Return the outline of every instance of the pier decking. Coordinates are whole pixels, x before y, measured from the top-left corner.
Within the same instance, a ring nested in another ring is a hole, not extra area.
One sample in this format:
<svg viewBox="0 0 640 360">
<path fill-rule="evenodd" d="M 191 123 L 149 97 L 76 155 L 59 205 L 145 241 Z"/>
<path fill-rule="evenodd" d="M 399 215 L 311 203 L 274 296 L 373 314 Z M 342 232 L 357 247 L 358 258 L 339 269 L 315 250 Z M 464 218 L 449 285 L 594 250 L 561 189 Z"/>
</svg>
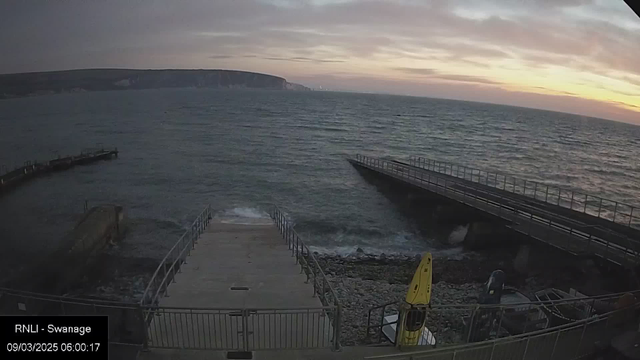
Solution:
<svg viewBox="0 0 640 360">
<path fill-rule="evenodd" d="M 201 215 L 188 235 L 181 238 L 168 257 L 172 263 L 163 262 L 162 271 L 155 274 L 142 303 L 153 303 L 145 317 L 148 324 L 147 344 L 150 349 L 228 350 L 243 351 L 283 349 L 337 348 L 336 325 L 340 320 L 337 299 L 310 252 L 288 225 L 279 211 L 274 211 L 271 219 L 241 223 L 220 219 L 209 219 L 208 209 Z M 163 274 L 164 278 L 157 284 L 155 280 Z"/>
</svg>

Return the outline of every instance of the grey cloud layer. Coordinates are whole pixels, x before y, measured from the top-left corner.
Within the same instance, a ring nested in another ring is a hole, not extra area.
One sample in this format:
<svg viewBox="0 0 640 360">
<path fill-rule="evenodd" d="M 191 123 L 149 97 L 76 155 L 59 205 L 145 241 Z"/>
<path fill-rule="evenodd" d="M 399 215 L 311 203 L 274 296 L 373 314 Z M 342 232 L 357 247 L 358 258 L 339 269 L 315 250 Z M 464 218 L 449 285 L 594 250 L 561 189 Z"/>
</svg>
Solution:
<svg viewBox="0 0 640 360">
<path fill-rule="evenodd" d="M 112 0 L 101 2 L 95 1 L 3 2 L 0 7 L 0 31 L 7 36 L 0 37 L 0 47 L 6 55 L 0 58 L 0 72 L 30 70 L 31 62 L 51 56 L 51 68 L 64 67 L 64 61 L 81 62 L 85 59 L 95 59 L 96 54 L 123 52 L 126 61 L 158 53 L 209 58 L 213 56 L 241 56 L 254 53 L 273 60 L 315 62 L 340 61 L 402 51 L 423 51 L 427 49 L 444 52 L 455 59 L 509 57 L 526 49 L 556 55 L 576 56 L 609 68 L 640 74 L 640 33 L 602 21 L 581 19 L 571 23 L 562 15 L 562 8 L 595 3 L 587 0 L 549 0 L 532 2 L 446 1 L 408 1 L 357 0 L 316 5 L 311 1 L 290 2 L 285 8 L 272 2 L 254 0 L 232 1 L 137 1 Z M 455 15 L 455 9 L 464 6 L 481 9 L 488 4 L 503 8 L 526 9 L 531 15 L 522 14 L 511 18 L 491 17 L 478 20 Z M 329 48 L 331 52 L 315 56 L 319 45 Z M 141 63 L 130 66 L 145 66 Z M 284 50 L 288 56 L 280 55 Z"/>
</svg>

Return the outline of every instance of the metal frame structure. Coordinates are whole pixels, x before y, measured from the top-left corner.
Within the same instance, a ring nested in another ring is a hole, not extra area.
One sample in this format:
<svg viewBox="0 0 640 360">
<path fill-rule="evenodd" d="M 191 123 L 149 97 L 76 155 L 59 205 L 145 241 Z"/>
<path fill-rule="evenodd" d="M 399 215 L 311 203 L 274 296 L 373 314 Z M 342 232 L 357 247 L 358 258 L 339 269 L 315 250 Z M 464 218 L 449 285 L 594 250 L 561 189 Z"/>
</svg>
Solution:
<svg viewBox="0 0 640 360">
<path fill-rule="evenodd" d="M 307 277 L 307 282 L 311 281 L 313 285 L 313 296 L 317 295 L 324 306 L 324 309 L 332 322 L 333 332 L 334 337 L 332 341 L 334 350 L 339 350 L 340 346 L 341 316 L 342 307 L 336 293 L 318 262 L 316 258 L 288 221 L 285 213 L 279 209 L 276 205 L 273 205 L 270 215 L 283 236 L 292 254 L 295 258 L 297 264 L 300 264 L 301 270 Z"/>
<path fill-rule="evenodd" d="M 640 264 L 640 242 L 623 235 L 592 225 L 588 225 L 552 212 L 541 210 L 537 207 L 499 192 L 490 191 L 477 186 L 472 186 L 465 180 L 394 161 L 365 156 L 359 154 L 349 161 L 359 165 L 445 197 L 479 210 L 484 213 L 506 221 L 509 227 L 516 231 L 573 254 L 592 254 L 626 267 L 634 267 Z"/>
<path fill-rule="evenodd" d="M 471 182 L 528 197 L 538 201 L 597 217 L 623 226 L 640 229 L 640 212 L 637 207 L 620 202 L 556 186 L 544 184 L 496 172 L 478 169 L 452 163 L 434 160 L 417 156 L 411 156 L 409 162 L 412 166 L 466 180 Z"/>
<path fill-rule="evenodd" d="M 183 234 L 165 256 L 152 276 L 144 292 L 140 301 L 140 306 L 153 306 L 157 305 L 160 298 L 168 294 L 168 286 L 174 279 L 176 274 L 180 271 L 180 267 L 185 263 L 190 253 L 195 247 L 198 238 L 203 233 L 212 217 L 211 207 L 209 204 L 198 216 L 189 228 Z"/>
<path fill-rule="evenodd" d="M 543 317 L 550 317 L 549 308 L 554 307 L 579 304 L 588 310 L 583 314 L 585 319 L 595 316 L 601 316 L 616 309 L 616 303 L 623 295 L 630 294 L 636 297 L 640 296 L 640 290 L 635 291 L 610 294 L 588 297 L 578 297 L 569 299 L 542 301 L 536 301 L 497 305 L 447 305 L 413 306 L 427 313 L 427 319 L 425 325 L 434 336 L 436 348 L 477 342 L 482 340 L 503 338 L 521 334 L 536 333 L 549 328 L 538 326 L 537 321 Z M 381 343 L 383 339 L 382 327 L 396 322 L 384 323 L 384 316 L 401 312 L 401 302 L 390 302 L 369 308 L 365 341 L 369 343 Z M 529 323 L 524 322 L 517 324 L 523 326 L 514 326 L 524 313 L 532 317 Z M 583 319 L 577 319 L 571 323 L 578 323 Z"/>
<path fill-rule="evenodd" d="M 365 359 L 394 360 L 463 360 L 532 359 L 567 360 L 583 358 L 598 351 L 597 342 L 606 343 L 615 336 L 629 330 L 637 331 L 638 312 L 640 304 L 635 304 L 576 322 L 548 329 L 475 343 L 447 346 L 440 348 L 386 355 L 365 357 Z"/>
</svg>

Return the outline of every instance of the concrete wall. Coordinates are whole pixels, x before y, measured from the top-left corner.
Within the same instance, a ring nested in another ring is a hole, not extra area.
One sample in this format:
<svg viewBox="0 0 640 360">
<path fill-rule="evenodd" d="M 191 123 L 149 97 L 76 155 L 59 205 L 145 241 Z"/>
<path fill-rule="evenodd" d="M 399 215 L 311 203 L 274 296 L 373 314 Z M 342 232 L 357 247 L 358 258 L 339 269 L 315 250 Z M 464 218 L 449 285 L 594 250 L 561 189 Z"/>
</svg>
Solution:
<svg viewBox="0 0 640 360">
<path fill-rule="evenodd" d="M 70 286 L 84 275 L 84 270 L 95 255 L 101 252 L 109 243 L 117 240 L 122 232 L 123 209 L 119 206 L 111 205 L 101 205 L 93 208 L 86 212 L 69 234 L 62 240 L 59 247 L 42 262 L 31 267 L 19 274 L 2 287 L 49 294 L 62 294 L 68 290 Z"/>
</svg>

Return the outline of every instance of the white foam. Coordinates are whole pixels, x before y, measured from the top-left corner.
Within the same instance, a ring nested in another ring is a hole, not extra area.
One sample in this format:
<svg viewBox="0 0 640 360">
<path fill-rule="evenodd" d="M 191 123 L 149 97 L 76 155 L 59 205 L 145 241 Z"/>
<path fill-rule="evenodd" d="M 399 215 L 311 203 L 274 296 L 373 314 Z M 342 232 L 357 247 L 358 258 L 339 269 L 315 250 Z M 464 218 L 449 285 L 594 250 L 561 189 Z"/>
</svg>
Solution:
<svg viewBox="0 0 640 360">
<path fill-rule="evenodd" d="M 246 225 L 269 225 L 273 224 L 271 217 L 268 213 L 257 208 L 243 207 L 236 207 L 236 208 L 225 210 L 220 213 L 216 214 L 215 218 L 223 223 Z"/>
<path fill-rule="evenodd" d="M 463 242 L 466 236 L 468 229 L 469 225 L 467 224 L 468 225 L 460 226 L 456 227 L 450 234 L 448 238 L 448 242 L 451 244 L 459 244 Z"/>
<path fill-rule="evenodd" d="M 231 210 L 230 209 L 230 213 L 236 216 L 244 218 L 250 218 L 259 219 L 270 218 L 269 214 L 259 209 L 255 208 L 239 207 L 240 208 L 235 208 Z"/>
</svg>

